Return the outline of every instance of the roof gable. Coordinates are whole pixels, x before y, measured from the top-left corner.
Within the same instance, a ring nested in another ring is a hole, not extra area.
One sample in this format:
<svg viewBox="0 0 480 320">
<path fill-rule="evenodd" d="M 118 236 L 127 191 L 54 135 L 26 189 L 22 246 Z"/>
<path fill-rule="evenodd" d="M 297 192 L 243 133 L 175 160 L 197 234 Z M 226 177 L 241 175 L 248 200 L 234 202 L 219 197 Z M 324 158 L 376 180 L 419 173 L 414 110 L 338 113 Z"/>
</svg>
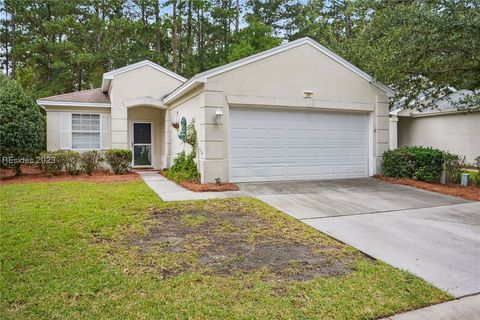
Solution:
<svg viewBox="0 0 480 320">
<path fill-rule="evenodd" d="M 183 83 L 187 81 L 187 79 L 151 61 L 147 60 L 141 61 L 118 69 L 107 72 L 103 74 L 102 87 L 103 92 L 108 92 L 111 81 L 115 76 L 121 74 L 143 67 L 148 66 L 173 78 Z"/>
<path fill-rule="evenodd" d="M 198 83 L 205 83 L 208 78 L 218 75 L 243 66 L 254 62 L 306 44 L 313 47 L 352 72 L 356 74 L 390 96 L 394 96 L 394 91 L 389 87 L 374 80 L 373 77 L 344 59 L 325 47 L 310 38 L 305 37 L 256 54 L 236 61 L 207 71 L 198 74 L 193 77 L 175 90 L 164 99 L 165 104 L 180 96 L 184 92 L 188 91 L 192 87 L 198 85 Z"/>
</svg>

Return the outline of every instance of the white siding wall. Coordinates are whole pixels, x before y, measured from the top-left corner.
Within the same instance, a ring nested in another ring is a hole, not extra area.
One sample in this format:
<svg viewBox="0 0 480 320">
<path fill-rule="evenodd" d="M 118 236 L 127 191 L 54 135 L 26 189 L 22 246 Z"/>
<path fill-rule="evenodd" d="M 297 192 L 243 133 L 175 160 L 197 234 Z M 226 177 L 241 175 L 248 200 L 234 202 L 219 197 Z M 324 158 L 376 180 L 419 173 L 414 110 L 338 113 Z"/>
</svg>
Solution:
<svg viewBox="0 0 480 320">
<path fill-rule="evenodd" d="M 456 114 L 432 116 L 409 118 L 411 117 L 399 117 L 398 124 L 398 146 L 428 146 L 451 152 L 460 155 L 466 155 L 466 162 L 473 163 L 475 157 L 480 156 L 480 112 L 465 115 L 461 113 Z"/>
<path fill-rule="evenodd" d="M 188 125 L 194 118 L 197 132 L 197 137 L 199 144 L 198 150 L 199 152 L 198 160 L 204 159 L 205 149 L 204 138 L 205 134 L 204 127 L 204 115 L 202 111 L 202 105 L 204 105 L 204 93 L 198 90 L 179 101 L 175 102 L 169 110 L 169 119 L 166 119 L 165 124 L 165 129 L 170 137 L 170 145 L 165 147 L 170 149 L 170 154 L 168 154 L 165 161 L 170 163 L 167 165 L 170 166 L 177 154 L 183 151 L 187 153 L 191 152 L 191 148 L 188 144 L 183 142 L 178 136 L 178 134 L 181 129 L 181 126 L 178 131 L 171 126 L 171 120 L 177 118 L 180 123 L 182 117 L 185 117 Z"/>
</svg>

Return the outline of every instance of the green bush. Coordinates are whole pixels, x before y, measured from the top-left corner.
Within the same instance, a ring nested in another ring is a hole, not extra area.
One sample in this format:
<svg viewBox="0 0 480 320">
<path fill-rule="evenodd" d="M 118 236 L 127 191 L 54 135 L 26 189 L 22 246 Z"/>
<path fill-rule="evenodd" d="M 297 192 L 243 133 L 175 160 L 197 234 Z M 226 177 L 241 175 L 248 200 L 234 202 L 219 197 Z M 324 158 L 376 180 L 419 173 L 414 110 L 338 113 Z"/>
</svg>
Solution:
<svg viewBox="0 0 480 320">
<path fill-rule="evenodd" d="M 388 177 L 405 178 L 410 178 L 414 176 L 415 170 L 415 161 L 414 154 L 407 148 L 397 148 L 397 149 L 385 151 L 383 155 L 382 170 L 384 175 Z"/>
<path fill-rule="evenodd" d="M 388 177 L 407 178 L 415 178 L 422 181 L 437 181 L 439 178 L 442 171 L 442 167 L 444 160 L 444 153 L 437 149 L 422 147 L 403 147 L 393 150 L 386 151 L 383 155 L 382 170 L 384 175 Z"/>
<path fill-rule="evenodd" d="M 43 152 L 39 154 L 40 161 L 40 165 L 45 174 L 50 177 L 50 176 L 57 175 L 61 174 L 64 166 L 64 157 L 62 151 L 54 151 L 52 152 Z"/>
<path fill-rule="evenodd" d="M 81 157 L 79 153 L 74 151 L 62 151 L 61 154 L 62 161 L 66 172 L 71 175 L 78 175 L 80 172 L 80 157 Z"/>
<path fill-rule="evenodd" d="M 461 180 L 462 169 L 464 165 L 465 159 L 465 157 L 461 158 L 460 156 L 446 152 L 444 152 L 444 158 L 446 177 L 446 182 L 449 183 L 457 183 Z"/>
<path fill-rule="evenodd" d="M 192 151 L 188 156 L 183 152 L 179 153 L 174 160 L 174 164 L 171 166 L 167 172 L 167 178 L 177 182 L 187 181 L 198 182 L 200 178 L 200 175 L 198 171 L 197 166 L 194 160 L 195 156 L 195 152 Z"/>
<path fill-rule="evenodd" d="M 470 171 L 465 171 L 465 173 L 468 173 L 470 177 L 470 182 L 472 186 L 475 186 L 480 187 L 480 172 L 472 171 L 468 170 Z"/>
<path fill-rule="evenodd" d="M 107 162 L 110 166 L 112 170 L 115 174 L 123 174 L 131 170 L 132 155 L 132 151 L 124 149 L 111 149 L 106 152 L 105 157 Z"/>
<path fill-rule="evenodd" d="M 87 175 L 91 175 L 97 170 L 101 160 L 98 151 L 93 150 L 91 151 L 87 151 L 80 154 L 80 166 L 83 172 L 84 171 Z"/>
<path fill-rule="evenodd" d="M 480 169 L 480 156 L 477 156 L 474 160 L 474 165 L 479 171 Z"/>
<path fill-rule="evenodd" d="M 18 82 L 3 76 L 0 79 L 0 157 L 27 158 L 32 158 L 37 156 L 44 147 L 45 135 L 45 120 L 40 108 L 35 102 L 24 90 Z M 20 163 L 14 165 L 16 175 L 21 174 Z"/>
</svg>

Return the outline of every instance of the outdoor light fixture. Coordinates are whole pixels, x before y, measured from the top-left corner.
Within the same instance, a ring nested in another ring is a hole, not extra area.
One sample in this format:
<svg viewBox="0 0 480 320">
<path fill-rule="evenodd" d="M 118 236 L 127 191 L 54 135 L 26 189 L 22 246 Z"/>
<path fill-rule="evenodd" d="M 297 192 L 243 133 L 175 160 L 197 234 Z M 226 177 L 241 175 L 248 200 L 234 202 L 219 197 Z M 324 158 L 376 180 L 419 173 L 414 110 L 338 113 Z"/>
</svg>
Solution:
<svg viewBox="0 0 480 320">
<path fill-rule="evenodd" d="M 309 90 L 305 90 L 304 93 L 304 98 L 312 98 L 312 97 L 314 93 L 314 92 Z"/>
<path fill-rule="evenodd" d="M 304 90 L 304 99 L 306 107 L 313 107 L 313 98 L 314 92 L 311 90 Z"/>
<path fill-rule="evenodd" d="M 223 117 L 223 113 L 221 109 L 219 108 L 217 108 L 215 114 L 215 119 L 217 124 L 221 124 L 222 122 Z"/>
</svg>

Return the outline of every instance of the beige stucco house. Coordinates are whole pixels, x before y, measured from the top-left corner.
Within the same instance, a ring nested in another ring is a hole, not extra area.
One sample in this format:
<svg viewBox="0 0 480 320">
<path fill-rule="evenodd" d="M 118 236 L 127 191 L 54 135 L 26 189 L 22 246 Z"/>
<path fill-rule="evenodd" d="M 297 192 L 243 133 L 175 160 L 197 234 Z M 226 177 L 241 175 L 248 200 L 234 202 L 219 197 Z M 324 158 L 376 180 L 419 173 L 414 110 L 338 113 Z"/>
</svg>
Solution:
<svg viewBox="0 0 480 320">
<path fill-rule="evenodd" d="M 198 136 L 198 162 L 202 182 L 213 182 L 217 177 L 222 181 L 251 181 L 296 180 L 369 176 L 379 172 L 381 155 L 389 146 L 389 98 L 394 94 L 390 88 L 374 81 L 369 75 L 309 38 L 303 38 L 197 75 L 188 80 L 150 61 L 144 61 L 104 74 L 101 88 L 38 99 L 38 104 L 45 108 L 47 115 L 47 150 L 70 149 L 75 150 L 121 148 L 132 149 L 134 153 L 133 167 L 168 168 L 177 154 L 190 148 L 178 136 L 178 130 L 171 125 L 184 117 L 189 124 L 194 118 Z"/>
<path fill-rule="evenodd" d="M 463 90 L 458 91 L 450 87 L 450 92 L 446 95 L 432 102 L 432 106 L 420 111 L 404 107 L 400 104 L 392 110 L 390 119 L 391 145 L 392 150 L 398 146 L 421 146 L 437 148 L 443 150 L 465 157 L 467 163 L 474 163 L 474 159 L 480 155 L 480 112 L 466 112 L 458 109 L 461 104 L 461 99 L 471 94 L 471 91 Z"/>
</svg>

